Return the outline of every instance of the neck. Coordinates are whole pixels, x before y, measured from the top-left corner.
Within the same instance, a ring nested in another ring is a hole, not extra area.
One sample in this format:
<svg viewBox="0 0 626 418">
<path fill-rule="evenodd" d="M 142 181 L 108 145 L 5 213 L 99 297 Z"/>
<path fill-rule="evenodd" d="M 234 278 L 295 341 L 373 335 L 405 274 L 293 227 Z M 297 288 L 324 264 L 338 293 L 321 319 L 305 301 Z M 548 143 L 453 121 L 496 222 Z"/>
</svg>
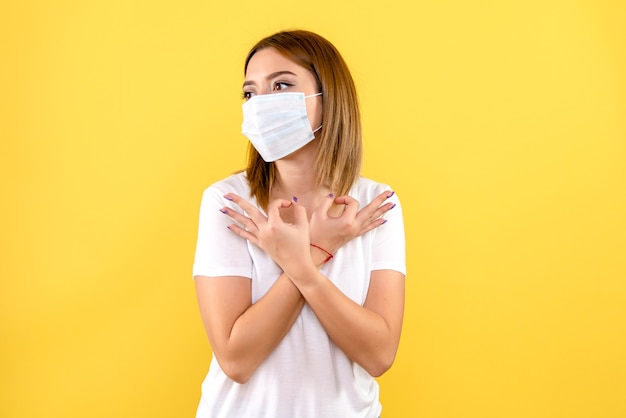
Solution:
<svg viewBox="0 0 626 418">
<path fill-rule="evenodd" d="M 274 187 L 270 194 L 270 200 L 279 198 L 291 200 L 293 196 L 298 197 L 298 201 L 307 205 L 316 201 L 316 196 L 321 194 L 326 191 L 324 186 L 316 186 L 316 179 L 315 160 L 318 141 L 314 140 L 309 143 L 299 150 L 284 158 L 275 162 L 275 167 L 277 171 L 276 182 Z"/>
</svg>

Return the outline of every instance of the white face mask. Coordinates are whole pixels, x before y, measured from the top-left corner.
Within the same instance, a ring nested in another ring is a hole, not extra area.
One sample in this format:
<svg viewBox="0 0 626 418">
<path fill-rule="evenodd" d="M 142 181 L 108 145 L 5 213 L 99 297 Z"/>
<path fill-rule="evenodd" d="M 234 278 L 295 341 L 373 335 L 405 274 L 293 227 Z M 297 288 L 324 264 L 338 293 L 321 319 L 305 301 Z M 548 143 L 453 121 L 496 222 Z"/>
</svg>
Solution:
<svg viewBox="0 0 626 418">
<path fill-rule="evenodd" d="M 242 105 L 243 113 L 242 133 L 247 137 L 261 156 L 268 163 L 284 157 L 299 149 L 315 138 L 307 115 L 305 99 L 311 97 L 321 95 L 322 93 L 306 96 L 302 93 L 285 92 L 253 96 Z M 321 130 L 321 125 L 315 131 Z"/>
</svg>

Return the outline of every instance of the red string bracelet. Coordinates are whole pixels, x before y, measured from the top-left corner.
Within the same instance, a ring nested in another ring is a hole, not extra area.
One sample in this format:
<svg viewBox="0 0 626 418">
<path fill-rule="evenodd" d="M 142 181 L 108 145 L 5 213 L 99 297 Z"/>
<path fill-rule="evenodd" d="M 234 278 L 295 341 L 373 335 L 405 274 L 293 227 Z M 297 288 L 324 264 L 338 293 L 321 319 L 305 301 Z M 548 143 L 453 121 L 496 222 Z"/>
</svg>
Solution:
<svg viewBox="0 0 626 418">
<path fill-rule="evenodd" d="M 318 249 L 325 253 L 327 256 L 327 257 L 323 262 L 323 264 L 325 264 L 335 257 L 332 254 L 326 250 L 319 246 L 311 243 L 310 245 L 313 247 Z"/>
</svg>

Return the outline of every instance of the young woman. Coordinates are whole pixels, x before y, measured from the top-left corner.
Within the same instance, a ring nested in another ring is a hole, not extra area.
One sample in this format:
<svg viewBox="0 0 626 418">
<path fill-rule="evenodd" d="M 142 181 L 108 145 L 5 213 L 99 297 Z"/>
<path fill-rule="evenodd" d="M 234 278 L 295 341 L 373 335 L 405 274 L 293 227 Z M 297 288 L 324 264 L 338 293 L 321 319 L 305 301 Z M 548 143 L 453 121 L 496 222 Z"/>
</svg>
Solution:
<svg viewBox="0 0 626 418">
<path fill-rule="evenodd" d="M 201 208 L 194 274 L 201 315 L 214 354 L 208 375 L 204 381 L 197 417 L 293 418 L 298 417 L 379 417 L 381 410 L 378 385 L 373 377 L 382 375 L 392 364 L 399 344 L 404 305 L 405 256 L 403 222 L 398 199 L 388 187 L 359 176 L 361 161 L 361 127 L 355 87 L 346 65 L 334 46 L 321 36 L 306 31 L 280 32 L 264 39 L 252 48 L 245 62 L 243 132 L 250 141 L 248 169 L 211 185 L 204 193 Z"/>
</svg>

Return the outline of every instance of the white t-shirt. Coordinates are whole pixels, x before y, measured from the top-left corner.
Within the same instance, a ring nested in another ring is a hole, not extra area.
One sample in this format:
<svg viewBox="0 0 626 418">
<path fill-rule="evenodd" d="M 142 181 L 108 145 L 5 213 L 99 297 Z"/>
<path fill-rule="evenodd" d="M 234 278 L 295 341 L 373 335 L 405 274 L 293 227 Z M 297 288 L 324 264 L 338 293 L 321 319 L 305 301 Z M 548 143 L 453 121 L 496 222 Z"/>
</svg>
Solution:
<svg viewBox="0 0 626 418">
<path fill-rule="evenodd" d="M 202 386 L 202 395 L 196 418 L 357 418 L 374 418 L 381 414 L 377 381 L 360 366 L 352 361 L 332 342 L 309 306 L 305 305 L 291 329 L 275 349 L 263 362 L 245 384 L 238 384 L 227 377 L 214 357 Z M 250 191 L 245 175 L 240 172 L 214 184 L 205 190 L 201 205 L 198 237 L 193 274 L 212 277 L 223 276 L 242 276 L 252 279 L 252 303 L 256 302 L 266 293 L 282 272 L 279 266 L 262 250 L 227 229 L 234 221 L 218 210 L 226 205 L 242 213 L 238 206 L 224 198 L 224 194 L 231 192 L 242 196 L 258 207 L 254 198 L 249 198 Z M 398 204 L 384 216 L 388 222 L 346 244 L 338 250 L 333 259 L 321 268 L 321 272 L 352 300 L 361 305 L 365 302 L 372 270 L 391 269 L 405 274 L 405 242 L 402 214 L 398 199 L 396 195 L 387 200 Z M 361 177 L 348 193 L 363 207 L 384 191 L 391 188 Z"/>
</svg>

